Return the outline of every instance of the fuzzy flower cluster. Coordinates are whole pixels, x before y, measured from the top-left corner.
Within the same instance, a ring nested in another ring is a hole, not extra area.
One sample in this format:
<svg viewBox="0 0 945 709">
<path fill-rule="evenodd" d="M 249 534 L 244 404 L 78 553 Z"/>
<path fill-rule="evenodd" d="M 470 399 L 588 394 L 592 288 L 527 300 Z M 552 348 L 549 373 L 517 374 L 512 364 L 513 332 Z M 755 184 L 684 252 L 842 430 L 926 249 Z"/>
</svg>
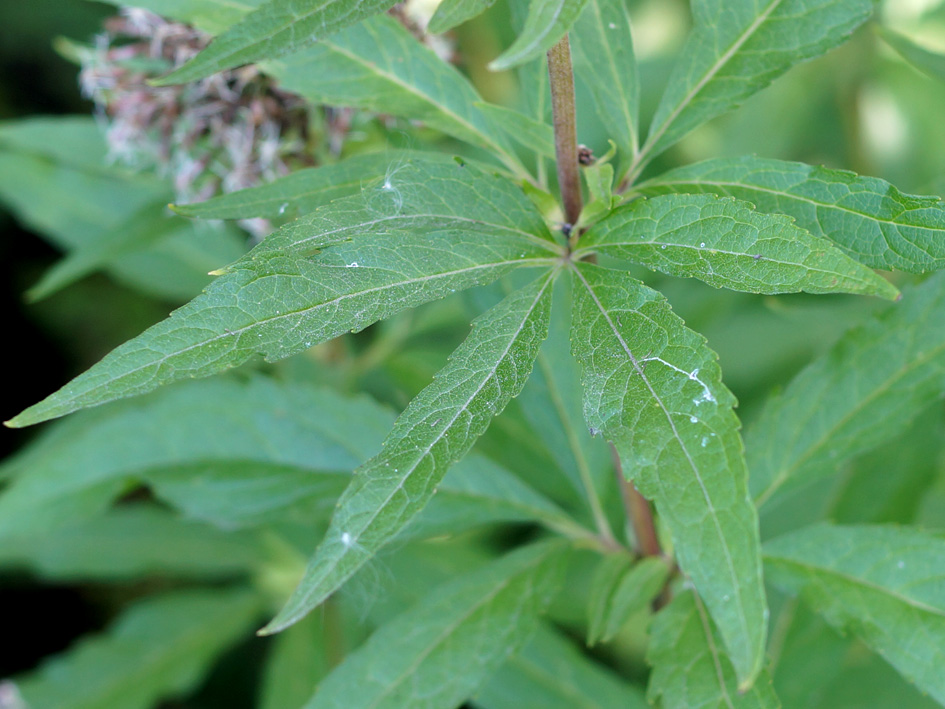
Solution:
<svg viewBox="0 0 945 709">
<path fill-rule="evenodd" d="M 209 43 L 210 36 L 190 26 L 169 21 L 144 9 L 124 8 L 119 16 L 108 19 L 92 50 L 84 54 L 79 82 L 85 95 L 93 100 L 107 123 L 107 139 L 111 158 L 139 168 L 153 168 L 172 177 L 178 201 L 199 201 L 222 191 L 243 189 L 288 173 L 292 169 L 313 164 L 306 152 L 310 112 L 303 98 L 280 90 L 252 65 L 223 72 L 190 84 L 165 87 L 150 87 L 148 80 L 164 74 L 188 61 Z"/>
</svg>

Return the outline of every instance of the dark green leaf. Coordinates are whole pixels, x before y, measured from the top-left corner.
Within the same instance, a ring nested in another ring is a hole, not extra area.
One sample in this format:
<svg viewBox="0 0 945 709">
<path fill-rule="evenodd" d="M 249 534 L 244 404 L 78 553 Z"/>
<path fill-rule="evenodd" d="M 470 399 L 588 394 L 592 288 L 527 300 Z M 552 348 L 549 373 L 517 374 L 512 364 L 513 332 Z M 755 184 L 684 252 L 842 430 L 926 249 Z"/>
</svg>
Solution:
<svg viewBox="0 0 945 709">
<path fill-rule="evenodd" d="M 894 300 L 899 293 L 891 284 L 867 268 L 846 256 L 825 239 L 814 237 L 782 215 L 757 214 L 749 203 L 707 195 L 672 194 L 633 202 L 601 220 L 583 237 L 575 259 L 584 253 L 595 252 L 621 257 L 673 275 L 696 277 L 716 287 L 766 294 L 804 291 L 813 293 L 848 292 L 875 295 Z"/>
<path fill-rule="evenodd" d="M 851 331 L 826 355 L 801 372 L 782 394 L 772 398 L 746 437 L 752 492 L 760 507 L 783 488 L 833 474 L 844 460 L 869 450 L 898 435 L 929 404 L 941 397 L 945 385 L 945 273 L 932 276 L 923 285 L 904 291 L 902 301 L 862 327 Z"/>
<path fill-rule="evenodd" d="M 639 187 L 642 194 L 662 194 L 668 192 L 706 192 L 731 196 L 751 202 L 760 212 L 789 215 L 814 235 L 826 237 L 855 259 L 872 268 L 918 272 L 937 270 L 945 267 L 945 207 L 938 197 L 903 194 L 887 182 L 876 178 L 858 176 L 850 172 L 789 162 L 747 156 L 738 158 L 710 160 L 673 170 Z"/>
<path fill-rule="evenodd" d="M 579 262 L 574 268 L 575 284 L 572 349 L 582 367 L 585 392 L 585 412 L 589 425 L 614 443 L 622 461 L 625 475 L 634 481 L 644 496 L 653 501 L 670 532 L 681 568 L 692 580 L 718 626 L 743 687 L 749 687 L 761 669 L 767 618 L 761 571 L 757 516 L 747 492 L 747 475 L 732 394 L 723 386 L 716 356 L 700 335 L 686 328 L 661 296 L 623 273 Z"/>
<path fill-rule="evenodd" d="M 522 548 L 485 567 L 440 586 L 417 604 L 380 628 L 363 646 L 353 653 L 320 685 L 317 693 L 307 705 L 308 709 L 355 709 L 362 707 L 399 709 L 403 707 L 450 707 L 459 705 L 474 692 L 478 685 L 531 638 L 537 627 L 538 619 L 557 592 L 561 578 L 562 546 L 555 542 Z"/>
<path fill-rule="evenodd" d="M 763 671 L 752 688 L 743 693 L 738 689 L 730 657 L 724 651 L 722 642 L 700 599 L 690 591 L 685 591 L 674 598 L 670 605 L 657 615 L 650 628 L 650 643 L 647 653 L 647 660 L 653 667 L 647 697 L 652 705 L 669 709 L 685 707 L 689 709 L 774 709 L 781 706 L 774 693 L 768 673 Z"/>
<path fill-rule="evenodd" d="M 941 671 L 945 661 L 945 539 L 908 528 L 884 527 L 839 527 L 819 525 L 774 540 L 765 544 L 765 567 L 773 583 L 793 593 L 797 593 L 834 626 L 854 633 L 895 667 L 904 676 L 941 703 L 945 703 L 945 676 Z"/>
<path fill-rule="evenodd" d="M 465 454 L 491 421 L 523 387 L 548 329 L 552 278 L 551 274 L 514 293 L 475 321 L 473 331 L 427 388 L 418 395 L 399 418 L 380 453 L 360 468 L 339 502 L 329 530 L 310 563 L 300 585 L 278 616 L 266 627 L 268 632 L 280 631 L 316 607 L 396 535 L 429 501 L 449 467 Z"/>
<path fill-rule="evenodd" d="M 215 39 L 207 48 L 186 64 L 154 84 L 161 86 L 194 81 L 226 69 L 280 56 L 299 50 L 372 16 L 384 12 L 394 4 L 394 0 L 271 0 L 245 16 L 240 22 Z"/>
</svg>

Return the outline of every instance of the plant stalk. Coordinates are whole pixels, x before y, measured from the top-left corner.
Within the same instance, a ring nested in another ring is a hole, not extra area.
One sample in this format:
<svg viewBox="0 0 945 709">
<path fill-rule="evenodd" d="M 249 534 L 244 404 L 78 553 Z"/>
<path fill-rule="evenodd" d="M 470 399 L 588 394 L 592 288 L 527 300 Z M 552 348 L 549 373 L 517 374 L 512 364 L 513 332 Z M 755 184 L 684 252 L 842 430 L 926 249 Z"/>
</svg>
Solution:
<svg viewBox="0 0 945 709">
<path fill-rule="evenodd" d="M 620 459 L 615 447 L 611 443 L 611 452 L 614 466 L 626 514 L 632 525 L 639 553 L 643 556 L 661 556 L 662 552 L 656 531 L 654 518 L 649 503 L 629 480 L 624 476 Z"/>
<path fill-rule="evenodd" d="M 567 224 L 572 227 L 578 220 L 583 207 L 579 170 L 575 109 L 574 83 L 571 56 L 568 36 L 566 34 L 547 54 L 550 85 L 558 180 Z"/>
</svg>

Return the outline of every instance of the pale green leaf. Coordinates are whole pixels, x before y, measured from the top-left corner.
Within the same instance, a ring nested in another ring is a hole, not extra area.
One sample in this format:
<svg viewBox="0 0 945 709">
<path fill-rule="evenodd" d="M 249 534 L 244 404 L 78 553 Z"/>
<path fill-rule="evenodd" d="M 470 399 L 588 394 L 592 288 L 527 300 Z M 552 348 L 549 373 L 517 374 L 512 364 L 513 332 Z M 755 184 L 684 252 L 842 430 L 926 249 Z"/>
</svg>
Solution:
<svg viewBox="0 0 945 709">
<path fill-rule="evenodd" d="M 496 0 L 443 0 L 437 6 L 435 11 L 429 22 L 427 29 L 430 33 L 439 34 L 455 27 L 479 15 L 493 5 Z"/>
<path fill-rule="evenodd" d="M 759 212 L 788 214 L 813 235 L 826 237 L 855 259 L 870 267 L 888 270 L 903 270 L 917 273 L 945 268 L 945 207 L 939 197 L 902 194 L 889 183 L 877 178 L 858 176 L 851 172 L 811 166 L 800 163 L 746 156 L 737 158 L 710 160 L 670 171 L 639 187 L 642 194 L 662 194 L 668 192 L 705 192 L 731 196 L 753 203 Z"/>
<path fill-rule="evenodd" d="M 553 542 L 524 547 L 480 569 L 439 586 L 417 604 L 384 625 L 327 677 L 306 707 L 310 709 L 356 709 L 363 707 L 399 709 L 408 706 L 415 709 L 458 706 L 473 693 L 478 685 L 531 638 L 537 627 L 539 614 L 543 613 L 558 590 L 561 578 L 562 546 Z"/>
<path fill-rule="evenodd" d="M 213 659 L 232 644 L 248 636 L 261 609 L 258 597 L 244 590 L 223 591 L 178 591 L 140 601 L 128 610 L 103 634 L 83 639 L 67 652 L 49 659 L 36 671 L 18 681 L 17 685 L 28 706 L 66 709 L 149 709 L 163 699 L 184 695 L 200 681 Z"/>
<path fill-rule="evenodd" d="M 901 433 L 926 406 L 941 398 L 945 383 L 945 273 L 936 274 L 921 285 L 904 291 L 902 301 L 871 321 L 845 335 L 831 351 L 803 370 L 782 393 L 771 399 L 746 436 L 752 492 L 760 507 L 782 489 L 834 474 L 841 463 L 852 456 L 866 452 Z"/>
<path fill-rule="evenodd" d="M 710 195 L 672 194 L 631 202 L 600 221 L 582 238 L 575 257 L 592 252 L 620 257 L 673 275 L 695 277 L 716 287 L 765 294 L 805 291 L 811 293 L 848 292 L 875 295 L 891 299 L 898 296 L 896 288 L 869 269 L 845 255 L 825 239 L 813 236 L 782 215 L 758 214 L 749 203 Z"/>
<path fill-rule="evenodd" d="M 417 41 L 400 23 L 389 17 L 378 17 L 345 30 L 288 57 L 264 65 L 265 70 L 277 79 L 281 88 L 301 95 L 313 102 L 354 107 L 417 120 L 441 132 L 485 149 L 522 177 L 528 174 L 507 146 L 504 134 L 497 130 L 475 104 L 483 100 L 468 80 L 455 67 L 439 58 L 432 50 Z"/>
<path fill-rule="evenodd" d="M 493 124 L 497 126 L 509 137 L 535 153 L 538 156 L 551 158 L 555 157 L 554 132 L 552 126 L 534 119 L 518 111 L 493 104 L 478 102 L 476 106 Z"/>
<path fill-rule="evenodd" d="M 330 527 L 308 567 L 303 580 L 279 615 L 265 629 L 273 633 L 295 622 L 316 607 L 396 535 L 429 501 L 449 467 L 465 454 L 490 423 L 524 385 L 548 328 L 552 278 L 550 274 L 515 292 L 475 321 L 473 331 L 427 387 L 416 397 L 398 419 L 381 452 L 357 470 L 352 483 L 340 499 Z"/>
<path fill-rule="evenodd" d="M 625 475 L 634 481 L 642 494 L 653 501 L 671 535 L 678 562 L 706 603 L 732 659 L 742 686 L 748 687 L 761 669 L 767 618 L 762 580 L 757 516 L 747 492 L 747 473 L 732 394 L 723 386 L 716 355 L 707 346 L 703 337 L 685 327 L 662 296 L 622 273 L 579 262 L 574 268 L 575 284 L 572 349 L 582 367 L 585 396 L 585 412 L 589 425 L 614 443 L 622 461 Z"/>
<path fill-rule="evenodd" d="M 272 639 L 273 644 L 267 658 L 263 675 L 259 709 L 300 709 L 312 697 L 317 685 L 331 670 L 331 657 L 326 636 L 325 619 L 317 614 L 312 614 L 298 624 Z"/>
<path fill-rule="evenodd" d="M 781 706 L 774 692 L 767 671 L 762 672 L 752 688 L 742 693 L 738 689 L 730 657 L 725 654 L 721 640 L 700 599 L 692 591 L 685 591 L 674 598 L 670 605 L 657 615 L 650 628 L 650 644 L 647 651 L 647 660 L 653 666 L 647 696 L 653 706 L 669 709 L 775 709 Z"/>
<path fill-rule="evenodd" d="M 243 382 L 228 378 L 189 382 L 137 399 L 86 412 L 55 425 L 22 454 L 5 465 L 5 472 L 16 477 L 0 496 L 0 538 L 26 534 L 39 534 L 76 519 L 83 519 L 104 509 L 122 488 L 136 482 L 151 481 L 159 492 L 191 513 L 234 527 L 264 510 L 324 490 L 336 495 L 342 485 L 331 474 L 353 469 L 376 452 L 395 417 L 364 397 L 352 399 L 297 382 L 279 383 L 260 376 Z M 290 486 L 262 476 L 276 467 L 291 470 Z M 181 480 L 177 467 L 197 462 L 204 468 Z M 87 506 L 76 509 L 75 499 L 90 494 Z M 249 481 L 240 475 L 241 468 L 257 471 Z M 201 493 L 212 494 L 212 499 L 201 499 Z"/>
<path fill-rule="evenodd" d="M 844 631 L 854 633 L 895 667 L 904 676 L 941 703 L 945 703 L 945 676 L 941 671 L 945 660 L 945 539 L 910 528 L 860 526 L 844 527 L 818 525 L 773 540 L 765 545 L 765 568 L 774 585 L 799 595 L 833 625 Z"/>
<path fill-rule="evenodd" d="M 103 128 L 92 116 L 72 115 L 57 116 L 33 116 L 18 120 L 0 121 L 0 150 L 23 153 L 36 157 L 45 157 L 58 164 L 105 173 L 114 172 L 116 168 L 106 165 L 103 158 L 108 152 Z"/>
<path fill-rule="evenodd" d="M 635 154 L 638 144 L 639 78 L 633 48 L 629 16 L 625 2 L 610 0 L 589 0 L 570 33 L 575 74 L 590 92 L 593 110 L 618 146 L 622 164 L 628 164 Z"/>
<path fill-rule="evenodd" d="M 700 124 L 735 107 L 796 64 L 820 55 L 842 42 L 872 14 L 871 0 L 741 0 L 734 2 L 723 0 L 694 0 L 693 5 L 694 29 L 683 49 L 652 122 L 646 143 L 637 162 L 638 166 L 672 145 Z"/>
<path fill-rule="evenodd" d="M 333 200 L 358 194 L 362 187 L 385 175 L 388 170 L 395 170 L 407 153 L 381 152 L 355 156 L 335 164 L 298 170 L 269 183 L 217 196 L 203 202 L 171 205 L 174 211 L 184 216 L 205 219 L 223 219 L 232 220 L 257 218 L 276 219 L 292 219 L 309 213 Z"/>
<path fill-rule="evenodd" d="M 224 578 L 247 574 L 262 564 L 266 556 L 258 539 L 248 534 L 225 533 L 180 518 L 156 507 L 141 505 L 130 506 L 124 505 L 99 518 L 68 523 L 54 530 L 5 538 L 0 546 L 0 567 L 26 569 L 45 578 L 60 580 L 91 579 L 125 580 L 143 576 L 165 576 L 189 578 Z"/>
<path fill-rule="evenodd" d="M 670 574 L 670 569 L 663 559 L 652 557 L 643 559 L 634 564 L 627 554 L 612 554 L 603 558 L 599 564 L 592 583 L 592 594 L 588 604 L 588 645 L 610 641 L 617 635 L 632 615 L 646 608 L 660 593 Z"/>
<path fill-rule="evenodd" d="M 305 48 L 316 42 L 372 16 L 386 11 L 394 4 L 394 0 L 270 0 L 264 5 L 244 16 L 241 21 L 213 40 L 209 46 L 186 64 L 154 83 L 159 86 L 195 81 L 226 69 L 285 55 Z"/>
<path fill-rule="evenodd" d="M 205 32 L 215 35 L 237 23 L 248 13 L 267 3 L 269 0 L 135 0 L 134 7 L 146 9 L 163 17 L 193 25 Z M 127 7 L 126 0 L 94 0 L 119 7 Z"/>
<path fill-rule="evenodd" d="M 885 42 L 890 46 L 912 66 L 932 78 L 945 82 L 945 54 L 934 52 L 919 45 L 909 38 L 882 25 L 877 25 L 878 32 Z"/>
<path fill-rule="evenodd" d="M 648 705 L 641 690 L 625 681 L 607 668 L 591 659 L 570 640 L 547 624 L 541 624 L 533 640 L 512 657 L 479 688 L 474 697 L 474 705 L 486 709 L 521 709 L 526 704 L 543 709 L 645 709 Z"/>
<path fill-rule="evenodd" d="M 12 426 L 24 426 L 119 398 L 145 393 L 173 381 L 211 375 L 243 363 L 259 354 L 274 362 L 349 331 L 357 331 L 394 313 L 492 280 L 520 266 L 550 265 L 559 248 L 549 239 L 539 214 L 514 184 L 453 161 L 449 177 L 442 174 L 445 163 L 407 163 L 400 178 L 391 177 L 355 198 L 337 201 L 313 213 L 310 220 L 293 223 L 275 233 L 213 282 L 201 296 L 116 350 L 54 394 L 7 423 Z M 516 207 L 542 229 L 543 235 L 525 232 L 522 225 L 508 226 L 515 215 L 500 214 L 507 204 Z M 428 212 L 427 198 L 434 198 L 439 211 Z M 472 194 L 480 198 L 474 203 L 463 201 Z"/>
<path fill-rule="evenodd" d="M 587 0 L 530 0 L 529 11 L 522 31 L 509 48 L 489 64 L 490 69 L 497 71 L 511 68 L 542 56 L 558 42 L 568 31 L 581 13 Z"/>
</svg>

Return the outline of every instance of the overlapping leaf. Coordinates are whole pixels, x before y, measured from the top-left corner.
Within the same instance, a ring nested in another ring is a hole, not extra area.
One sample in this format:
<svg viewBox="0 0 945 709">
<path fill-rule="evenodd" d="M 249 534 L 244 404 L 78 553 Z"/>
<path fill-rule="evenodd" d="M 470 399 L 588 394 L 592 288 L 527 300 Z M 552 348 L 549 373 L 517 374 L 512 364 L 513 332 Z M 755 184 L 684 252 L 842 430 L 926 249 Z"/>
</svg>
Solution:
<svg viewBox="0 0 945 709">
<path fill-rule="evenodd" d="M 660 295 L 621 273 L 580 262 L 574 267 L 575 285 L 572 350 L 582 365 L 585 394 L 585 413 L 589 424 L 615 444 L 627 475 L 647 498 L 653 500 L 672 536 L 679 565 L 692 580 L 717 624 L 742 686 L 748 687 L 761 669 L 767 618 L 762 580 L 757 516 L 747 492 L 747 475 L 732 394 L 723 386 L 716 357 L 700 335 L 686 328 Z"/>
<path fill-rule="evenodd" d="M 724 0 L 696 0 L 693 4 L 695 27 L 682 52 L 654 117 L 641 157 L 647 160 L 669 147 L 698 125 L 735 107 L 796 64 L 819 55 L 844 41 L 852 31 L 869 17 L 872 11 L 871 0 L 741 0 L 735 3 Z"/>
<path fill-rule="evenodd" d="M 942 397 L 945 385 L 945 276 L 940 272 L 921 285 L 903 292 L 903 301 L 860 328 L 849 333 L 826 355 L 805 369 L 783 393 L 772 399 L 746 437 L 752 492 L 759 505 L 763 505 L 782 488 L 829 475 L 847 458 L 867 451 L 902 432 L 924 407 Z"/>
<path fill-rule="evenodd" d="M 60 709 L 104 709 L 110 707 L 129 709 L 148 709 L 163 699 L 184 694 L 198 683 L 215 657 L 248 633 L 260 610 L 259 598 L 244 590 L 224 591 L 179 591 L 141 601 L 126 611 L 106 633 L 83 640 L 66 655 L 50 659 L 35 672 L 17 683 L 24 700 L 30 707 L 56 707 Z"/>
<path fill-rule="evenodd" d="M 617 635 L 633 614 L 645 609 L 658 595 L 669 577 L 670 569 L 665 560 L 654 557 L 645 558 L 636 563 L 626 553 L 606 555 L 600 562 L 592 582 L 592 594 L 588 602 L 588 646 L 601 642 L 608 642 Z"/>
<path fill-rule="evenodd" d="M 593 108 L 621 152 L 621 161 L 628 164 L 637 149 L 639 137 L 638 118 L 640 86 L 626 3 L 607 0 L 589 0 L 570 33 L 575 73 L 588 89 L 593 100 Z"/>
<path fill-rule="evenodd" d="M 657 615 L 650 629 L 650 643 L 647 653 L 647 660 L 653 667 L 647 697 L 653 706 L 669 709 L 679 707 L 690 709 L 776 709 L 781 706 L 774 692 L 768 672 L 763 672 L 751 689 L 743 693 L 739 691 L 731 661 L 725 652 L 718 633 L 701 602 L 690 590 L 676 596 L 668 607 Z"/>
<path fill-rule="evenodd" d="M 23 426 L 119 398 L 144 393 L 174 381 L 217 373 L 262 354 L 269 362 L 291 355 L 348 331 L 357 331 L 400 310 L 446 296 L 455 291 L 488 282 L 523 265 L 547 265 L 558 247 L 543 237 L 506 227 L 508 222 L 488 201 L 457 202 L 471 193 L 533 210 L 532 223 L 541 218 L 515 186 L 453 162 L 453 179 L 439 178 L 441 165 L 433 163 L 429 171 L 417 162 L 412 184 L 406 177 L 368 189 L 352 202 L 335 203 L 315 213 L 312 227 L 291 225 L 268 239 L 209 286 L 204 294 L 121 347 L 57 392 L 13 419 L 8 425 Z M 415 222 L 400 219 L 414 210 L 413 196 L 437 192 L 444 210 L 437 215 L 420 214 Z M 427 227 L 426 233 L 406 229 L 419 222 Z M 381 222 L 403 227 L 382 230 Z M 309 257 L 308 253 L 330 245 L 327 249 Z M 373 239 L 355 238 L 362 231 Z"/>
<path fill-rule="evenodd" d="M 819 525 L 773 540 L 765 545 L 765 566 L 773 583 L 802 597 L 834 626 L 855 633 L 910 680 L 940 703 L 945 703 L 945 675 L 941 672 L 945 656 L 945 539 L 912 529 L 888 527 L 841 527 Z"/>
<path fill-rule="evenodd" d="M 280 61 L 265 64 L 266 71 L 278 79 L 281 87 L 299 94 L 314 102 L 354 107 L 391 114 L 422 121 L 427 125 L 449 135 L 486 149 L 522 176 L 527 174 L 516 157 L 509 151 L 503 134 L 496 130 L 475 104 L 483 100 L 470 83 L 456 68 L 440 59 L 433 51 L 420 43 L 401 25 L 391 17 L 378 17 L 350 28 Z"/>
<path fill-rule="evenodd" d="M 161 85 L 190 82 L 233 67 L 281 56 L 303 48 L 374 15 L 384 12 L 394 4 L 393 0 L 269 0 L 214 40 L 206 49 L 186 64 L 155 83 Z"/>
<path fill-rule="evenodd" d="M 890 270 L 903 270 L 917 273 L 945 268 L 945 207 L 939 197 L 903 194 L 887 182 L 877 178 L 858 176 L 851 172 L 811 166 L 800 163 L 746 156 L 738 158 L 708 160 L 668 172 L 639 187 L 642 194 L 662 194 L 666 192 L 707 192 L 735 197 L 753 203 L 760 212 L 788 214 L 813 235 L 827 237 L 850 256 L 869 267 Z"/>
<path fill-rule="evenodd" d="M 528 13 L 523 29 L 513 44 L 489 65 L 491 69 L 497 71 L 511 68 L 541 56 L 554 46 L 569 30 L 580 14 L 587 0 L 530 0 Z"/>
<path fill-rule="evenodd" d="M 430 20 L 428 27 L 428 31 L 435 34 L 439 34 L 459 25 L 479 15 L 491 6 L 495 0 L 444 0 L 437 5 L 436 10 Z"/>
<path fill-rule="evenodd" d="M 380 628 L 363 646 L 353 653 L 322 682 L 316 694 L 306 706 L 310 709 L 381 707 L 434 707 L 457 706 L 472 694 L 480 683 L 529 640 L 537 628 L 538 620 L 558 590 L 561 578 L 562 546 L 554 542 L 522 548 L 485 567 L 440 586 L 417 604 Z"/>
<path fill-rule="evenodd" d="M 673 194 L 633 202 L 601 220 L 582 239 L 577 257 L 587 250 L 621 257 L 673 275 L 697 277 L 713 286 L 758 293 L 812 292 L 852 292 L 895 298 L 899 292 L 884 279 L 845 255 L 825 240 L 812 236 L 784 216 L 757 214 L 749 203 L 707 195 Z"/>
<path fill-rule="evenodd" d="M 511 295 L 475 321 L 473 331 L 431 383 L 411 403 L 397 421 L 381 452 L 356 471 L 353 481 L 340 500 L 329 529 L 309 565 L 302 582 L 278 616 L 266 627 L 272 633 L 292 624 L 322 602 L 397 534 L 427 504 L 449 467 L 466 454 L 491 421 L 523 387 L 548 329 L 552 274 L 547 275 Z"/>
</svg>

